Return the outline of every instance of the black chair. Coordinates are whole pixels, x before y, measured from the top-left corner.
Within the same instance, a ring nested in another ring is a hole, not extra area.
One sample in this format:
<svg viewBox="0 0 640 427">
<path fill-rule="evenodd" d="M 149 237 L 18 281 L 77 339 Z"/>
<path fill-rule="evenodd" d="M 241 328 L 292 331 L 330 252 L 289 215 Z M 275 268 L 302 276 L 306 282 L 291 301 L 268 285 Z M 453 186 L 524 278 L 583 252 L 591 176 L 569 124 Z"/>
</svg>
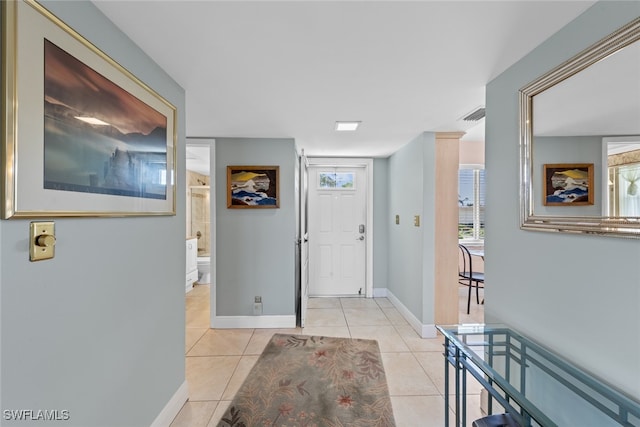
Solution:
<svg viewBox="0 0 640 427">
<path fill-rule="evenodd" d="M 461 254 L 459 261 L 459 283 L 463 285 L 468 286 L 469 290 L 468 294 L 467 311 L 468 315 L 470 312 L 470 304 L 472 288 L 475 286 L 477 303 L 480 304 L 479 293 L 479 288 L 484 288 L 484 273 L 474 271 L 472 265 L 472 257 L 467 247 L 461 244 L 459 244 Z"/>
<path fill-rule="evenodd" d="M 492 415 L 473 421 L 472 427 L 520 427 L 520 424 L 510 415 L 508 413 L 504 414 Z"/>
</svg>

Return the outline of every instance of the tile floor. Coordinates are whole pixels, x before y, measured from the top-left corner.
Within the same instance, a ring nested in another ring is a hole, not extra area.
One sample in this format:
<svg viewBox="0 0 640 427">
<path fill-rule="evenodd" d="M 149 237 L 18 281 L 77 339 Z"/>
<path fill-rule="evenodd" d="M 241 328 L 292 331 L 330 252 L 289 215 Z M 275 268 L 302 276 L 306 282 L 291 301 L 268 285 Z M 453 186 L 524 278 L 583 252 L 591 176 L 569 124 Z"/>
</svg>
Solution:
<svg viewBox="0 0 640 427">
<path fill-rule="evenodd" d="M 387 298 L 368 299 L 354 298 L 310 298 L 306 327 L 302 329 L 242 329 L 220 330 L 209 329 L 209 285 L 199 285 L 186 295 L 186 376 L 189 386 L 190 398 L 172 423 L 170 427 L 215 427 L 273 333 L 277 332 L 373 339 L 379 341 L 397 427 L 442 427 L 444 423 L 444 379 L 442 338 L 424 339 L 419 337 Z M 466 314 L 466 288 L 460 288 L 460 323 L 483 322 L 483 305 L 478 306 L 472 299 L 470 316 Z M 480 418 L 480 386 L 471 378 L 468 383 L 468 420 Z"/>
</svg>

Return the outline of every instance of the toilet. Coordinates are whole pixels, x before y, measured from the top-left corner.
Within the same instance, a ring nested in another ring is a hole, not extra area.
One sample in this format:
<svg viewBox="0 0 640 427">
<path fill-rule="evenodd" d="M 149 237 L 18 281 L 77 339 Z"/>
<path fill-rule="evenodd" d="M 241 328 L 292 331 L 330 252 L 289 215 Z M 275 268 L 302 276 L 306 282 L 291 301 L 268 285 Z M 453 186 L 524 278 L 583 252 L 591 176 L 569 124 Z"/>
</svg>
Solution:
<svg viewBox="0 0 640 427">
<path fill-rule="evenodd" d="M 198 280 L 198 284 L 210 284 L 211 282 L 210 256 L 210 254 L 198 254 L 197 260 Z"/>
</svg>

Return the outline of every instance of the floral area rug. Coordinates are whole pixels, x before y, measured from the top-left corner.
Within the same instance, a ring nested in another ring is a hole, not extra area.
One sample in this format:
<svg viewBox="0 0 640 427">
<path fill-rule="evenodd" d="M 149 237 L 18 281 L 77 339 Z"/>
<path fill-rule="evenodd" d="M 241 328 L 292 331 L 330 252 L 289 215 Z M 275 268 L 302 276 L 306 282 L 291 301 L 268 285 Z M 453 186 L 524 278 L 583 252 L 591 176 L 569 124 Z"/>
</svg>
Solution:
<svg viewBox="0 0 640 427">
<path fill-rule="evenodd" d="M 387 384 L 377 341 L 368 340 L 280 334 L 275 333 L 219 422 L 218 427 L 263 427 L 267 426 L 342 427 L 390 427 L 395 426 Z"/>
</svg>

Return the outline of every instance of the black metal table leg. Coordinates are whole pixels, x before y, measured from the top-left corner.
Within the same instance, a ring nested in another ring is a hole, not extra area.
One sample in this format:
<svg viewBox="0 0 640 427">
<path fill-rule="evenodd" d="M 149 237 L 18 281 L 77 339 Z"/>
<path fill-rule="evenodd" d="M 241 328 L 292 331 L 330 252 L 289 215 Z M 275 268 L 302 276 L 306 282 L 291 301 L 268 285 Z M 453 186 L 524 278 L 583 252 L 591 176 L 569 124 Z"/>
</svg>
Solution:
<svg viewBox="0 0 640 427">
<path fill-rule="evenodd" d="M 450 343 L 448 338 L 445 338 L 445 342 L 444 347 L 445 347 L 444 362 L 444 382 L 445 380 L 444 386 L 445 414 L 444 413 L 445 426 L 449 427 L 449 375 L 448 369 L 449 361 L 449 356 L 450 346 L 449 348 Z"/>
</svg>

